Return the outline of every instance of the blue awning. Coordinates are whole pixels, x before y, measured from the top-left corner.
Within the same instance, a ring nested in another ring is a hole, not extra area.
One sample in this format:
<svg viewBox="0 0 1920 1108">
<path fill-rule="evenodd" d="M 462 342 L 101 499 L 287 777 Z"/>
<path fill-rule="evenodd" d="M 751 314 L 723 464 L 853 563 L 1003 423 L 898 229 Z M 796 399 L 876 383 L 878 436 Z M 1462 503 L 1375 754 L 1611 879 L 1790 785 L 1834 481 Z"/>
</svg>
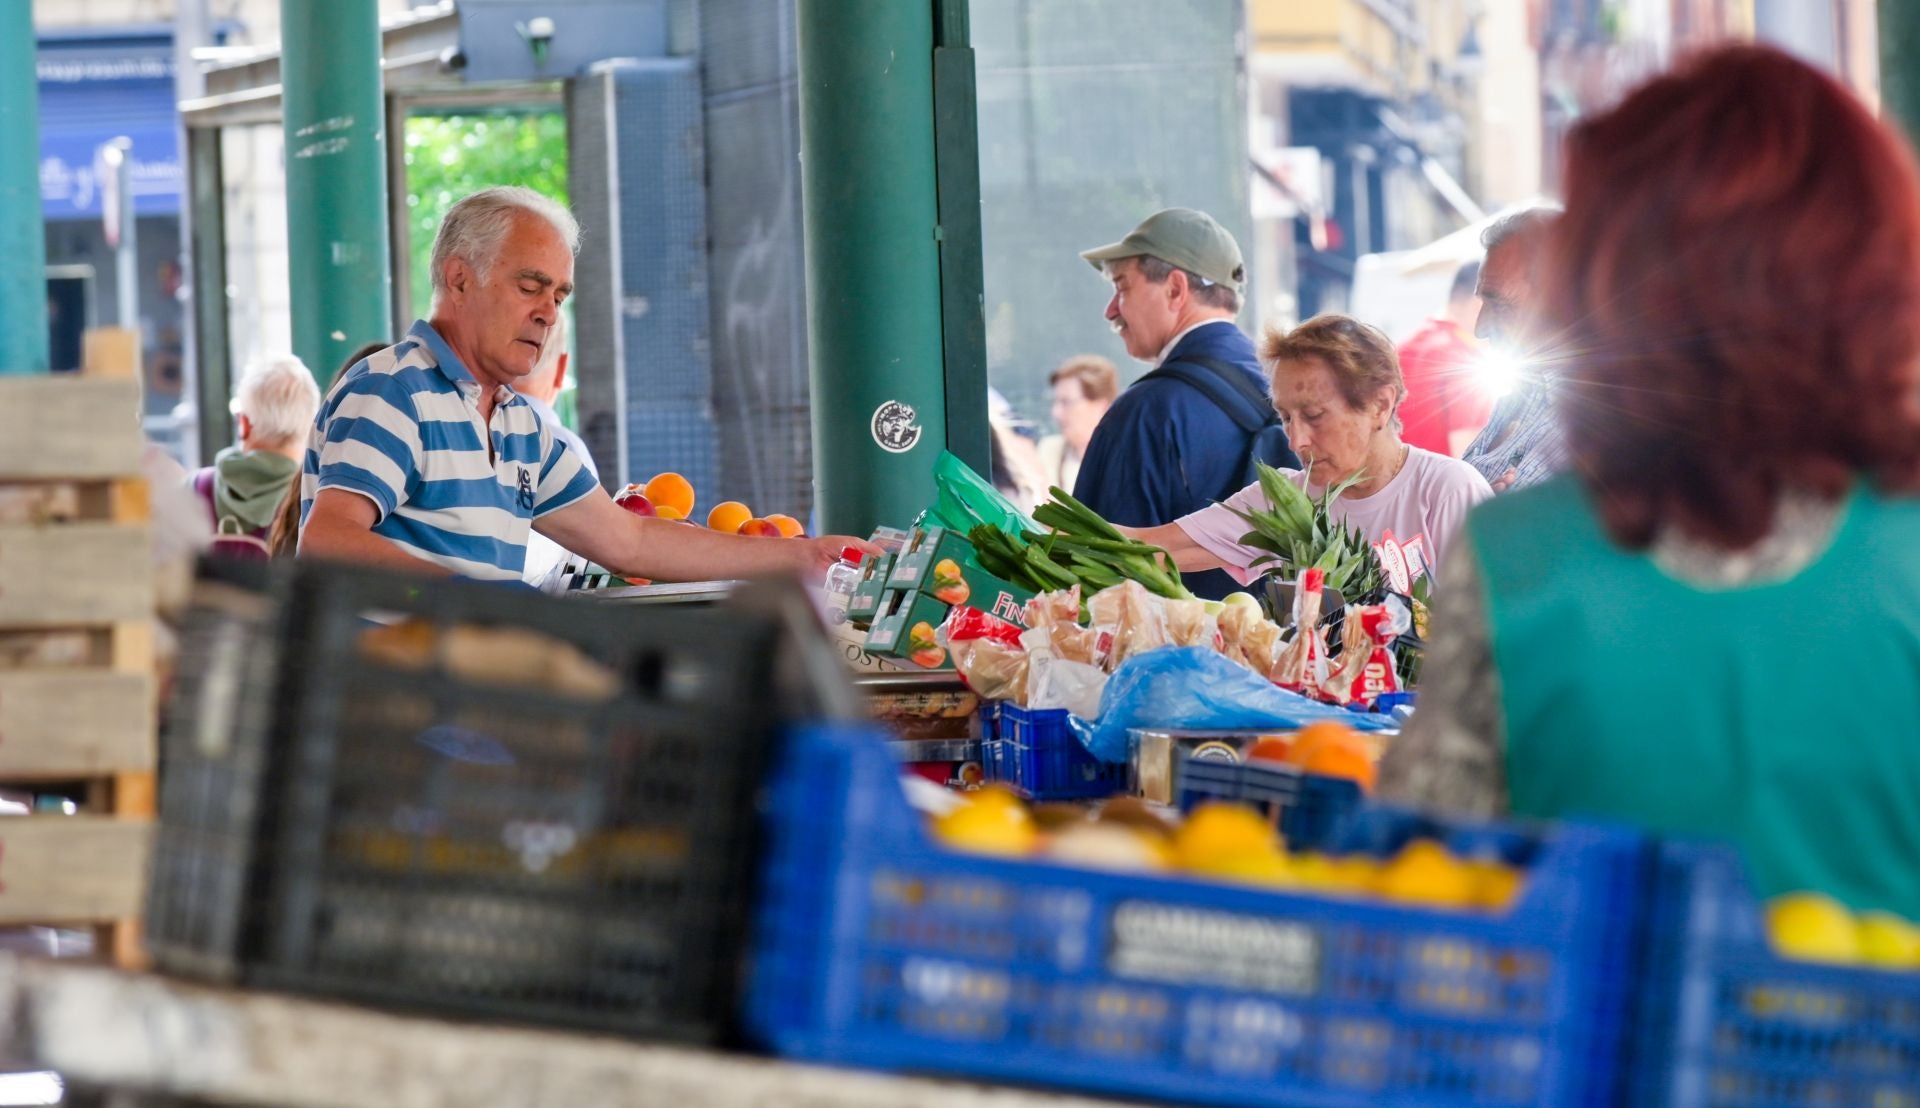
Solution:
<svg viewBox="0 0 1920 1108">
<path fill-rule="evenodd" d="M 98 217 L 102 207 L 97 154 L 103 145 L 121 135 L 132 141 L 134 207 L 137 215 L 175 215 L 180 209 L 184 178 L 178 141 L 171 36 L 165 31 L 118 30 L 41 35 L 37 58 L 43 219 L 56 220 Z"/>
</svg>

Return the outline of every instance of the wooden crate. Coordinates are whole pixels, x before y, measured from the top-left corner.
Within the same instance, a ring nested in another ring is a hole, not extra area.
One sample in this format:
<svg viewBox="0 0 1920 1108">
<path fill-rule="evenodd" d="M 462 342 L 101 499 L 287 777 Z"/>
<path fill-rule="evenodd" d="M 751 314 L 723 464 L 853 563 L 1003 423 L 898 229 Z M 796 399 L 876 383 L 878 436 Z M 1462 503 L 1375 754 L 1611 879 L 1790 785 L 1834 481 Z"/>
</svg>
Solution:
<svg viewBox="0 0 1920 1108">
<path fill-rule="evenodd" d="M 106 375 L 0 379 L 0 788 L 75 797 L 82 813 L 0 817 L 0 925 L 41 924 L 93 927 L 99 951 L 124 965 L 141 964 L 136 918 L 142 907 L 155 794 L 157 692 L 154 671 L 154 584 L 150 553 L 150 501 L 140 470 L 144 445 L 137 426 L 138 384 L 124 371 L 128 345 L 124 334 L 89 334 L 89 357 Z"/>
<path fill-rule="evenodd" d="M 0 479 L 14 481 L 71 478 L 119 478 L 140 474 L 144 445 L 137 422 L 141 395 L 137 381 L 64 376 L 0 377 Z"/>
<path fill-rule="evenodd" d="M 151 821 L 92 815 L 35 815 L 0 818 L 0 925 L 38 923 L 95 925 L 134 918 L 143 908 L 146 861 L 152 835 Z"/>
</svg>

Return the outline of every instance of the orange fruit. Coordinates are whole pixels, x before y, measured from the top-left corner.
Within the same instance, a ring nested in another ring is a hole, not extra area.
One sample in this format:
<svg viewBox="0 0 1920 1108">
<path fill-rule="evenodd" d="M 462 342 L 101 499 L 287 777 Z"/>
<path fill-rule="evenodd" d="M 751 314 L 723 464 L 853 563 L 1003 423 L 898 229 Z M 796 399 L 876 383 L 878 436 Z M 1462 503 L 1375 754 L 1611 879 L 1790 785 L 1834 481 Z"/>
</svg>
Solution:
<svg viewBox="0 0 1920 1108">
<path fill-rule="evenodd" d="M 687 518 L 687 514 L 676 506 L 669 504 L 664 505 L 656 504 L 655 509 L 655 515 L 660 518 L 674 520 L 683 520 Z"/>
<path fill-rule="evenodd" d="M 1293 735 L 1290 750 L 1286 759 L 1292 764 L 1303 766 L 1315 748 L 1323 742 L 1329 740 L 1341 741 L 1355 737 L 1355 732 L 1343 723 L 1331 720 L 1321 720 L 1309 724 Z"/>
<path fill-rule="evenodd" d="M 747 506 L 737 501 L 726 501 L 712 507 L 707 517 L 707 527 L 730 534 L 737 533 L 741 525 L 754 518 L 753 514 Z"/>
<path fill-rule="evenodd" d="M 694 488 L 686 478 L 676 472 L 667 472 L 658 475 L 648 482 L 643 490 L 656 509 L 670 506 L 678 509 L 679 515 L 672 518 L 686 518 L 691 514 L 696 500 Z"/>
<path fill-rule="evenodd" d="M 1261 761 L 1286 763 L 1294 743 L 1286 738 L 1276 735 L 1267 735 L 1259 738 L 1245 754 L 1246 761 Z"/>
<path fill-rule="evenodd" d="M 1326 776 L 1346 778 L 1358 783 L 1363 792 L 1371 793 L 1377 781 L 1377 768 L 1367 744 L 1356 735 L 1350 733 L 1343 735 L 1328 735 L 1310 747 L 1297 763 L 1304 772 Z"/>
<path fill-rule="evenodd" d="M 804 535 L 804 527 L 798 520 L 793 517 L 783 514 L 773 514 L 764 518 L 768 521 L 776 525 L 783 537 L 799 537 Z"/>
</svg>

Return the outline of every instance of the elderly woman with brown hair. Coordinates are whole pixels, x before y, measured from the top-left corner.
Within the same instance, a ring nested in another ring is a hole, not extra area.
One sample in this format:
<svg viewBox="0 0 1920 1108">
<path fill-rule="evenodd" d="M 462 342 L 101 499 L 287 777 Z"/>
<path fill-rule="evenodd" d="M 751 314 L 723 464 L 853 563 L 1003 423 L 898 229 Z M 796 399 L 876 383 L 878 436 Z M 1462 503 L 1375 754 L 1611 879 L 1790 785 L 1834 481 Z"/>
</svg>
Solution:
<svg viewBox="0 0 1920 1108">
<path fill-rule="evenodd" d="M 1487 481 L 1467 463 L 1402 442 L 1397 410 L 1407 395 L 1394 347 L 1382 331 L 1340 315 L 1321 315 L 1289 331 L 1269 328 L 1260 345 L 1260 358 L 1269 371 L 1272 396 L 1292 446 L 1307 469 L 1281 471 L 1317 498 L 1326 489 L 1353 481 L 1329 508 L 1329 516 L 1354 528 L 1390 561 L 1407 566 L 1410 579 L 1432 573 L 1472 506 L 1493 496 Z M 1168 550 L 1182 571 L 1223 569 L 1244 586 L 1266 573 L 1249 567 L 1266 552 L 1239 543 L 1250 528 L 1235 510 L 1270 508 L 1257 483 L 1217 504 L 1160 527 L 1122 530 Z"/>
<path fill-rule="evenodd" d="M 1642 87 L 1612 111 L 1583 122 L 1568 139 L 1566 211 L 1549 234 L 1545 320 L 1571 358 L 1557 397 L 1575 473 L 1479 507 L 1449 559 L 1418 715 L 1382 765 L 1383 796 L 1476 814 L 1585 815 L 1627 820 L 1657 832 L 1728 839 L 1742 846 L 1763 895 L 1815 888 L 1853 906 L 1920 918 L 1920 412 L 1920 177 L 1904 144 L 1834 80 L 1772 48 L 1740 46 L 1709 53 Z"/>
</svg>

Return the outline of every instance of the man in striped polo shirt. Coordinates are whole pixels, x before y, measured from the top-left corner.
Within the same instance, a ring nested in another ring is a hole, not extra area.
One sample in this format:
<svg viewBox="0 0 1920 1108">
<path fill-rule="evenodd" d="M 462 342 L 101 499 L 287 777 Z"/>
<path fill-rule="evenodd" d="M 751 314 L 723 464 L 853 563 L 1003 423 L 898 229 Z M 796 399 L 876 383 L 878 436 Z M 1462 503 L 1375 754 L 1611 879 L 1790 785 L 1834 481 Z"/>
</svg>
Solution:
<svg viewBox="0 0 1920 1108">
<path fill-rule="evenodd" d="M 533 372 L 570 292 L 579 227 L 566 208 L 529 189 L 496 186 L 457 202 L 442 222 L 431 255 L 433 296 L 432 318 L 416 322 L 403 340 L 354 364 L 334 383 L 316 419 L 303 469 L 301 555 L 496 580 L 520 579 L 531 529 L 620 574 L 663 580 L 695 580 L 823 571 L 849 546 L 871 551 L 865 541 L 843 536 L 780 540 L 739 536 L 628 513 L 615 505 L 574 452 L 509 384 Z"/>
</svg>

